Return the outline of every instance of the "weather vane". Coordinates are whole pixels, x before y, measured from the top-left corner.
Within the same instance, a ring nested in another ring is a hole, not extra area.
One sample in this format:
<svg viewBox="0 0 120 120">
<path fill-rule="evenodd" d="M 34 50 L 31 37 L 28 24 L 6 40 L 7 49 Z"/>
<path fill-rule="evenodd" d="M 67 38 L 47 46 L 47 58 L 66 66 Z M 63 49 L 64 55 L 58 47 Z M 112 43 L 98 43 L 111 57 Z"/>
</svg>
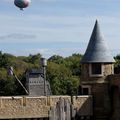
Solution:
<svg viewBox="0 0 120 120">
<path fill-rule="evenodd" d="M 22 9 L 28 7 L 31 1 L 32 0 L 14 0 L 15 7 L 16 6 L 20 8 L 20 10 L 24 10 Z"/>
</svg>

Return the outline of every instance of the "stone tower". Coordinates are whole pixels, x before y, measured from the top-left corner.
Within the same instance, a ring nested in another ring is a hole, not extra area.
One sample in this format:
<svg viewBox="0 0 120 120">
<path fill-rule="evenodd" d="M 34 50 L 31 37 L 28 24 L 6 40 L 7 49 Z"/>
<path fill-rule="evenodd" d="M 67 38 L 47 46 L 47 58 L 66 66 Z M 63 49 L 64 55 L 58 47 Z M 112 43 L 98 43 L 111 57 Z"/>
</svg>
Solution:
<svg viewBox="0 0 120 120">
<path fill-rule="evenodd" d="M 84 55 L 81 61 L 82 67 L 81 83 L 82 93 L 84 95 L 90 94 L 93 95 L 93 112 L 94 120 L 108 120 L 110 115 L 110 105 L 109 88 L 109 81 L 107 80 L 107 76 L 112 74 L 114 73 L 114 69 L 113 64 L 114 60 L 110 53 L 110 50 L 109 50 L 107 45 L 101 34 L 99 25 L 97 19 L 90 39 L 88 46 Z"/>
</svg>

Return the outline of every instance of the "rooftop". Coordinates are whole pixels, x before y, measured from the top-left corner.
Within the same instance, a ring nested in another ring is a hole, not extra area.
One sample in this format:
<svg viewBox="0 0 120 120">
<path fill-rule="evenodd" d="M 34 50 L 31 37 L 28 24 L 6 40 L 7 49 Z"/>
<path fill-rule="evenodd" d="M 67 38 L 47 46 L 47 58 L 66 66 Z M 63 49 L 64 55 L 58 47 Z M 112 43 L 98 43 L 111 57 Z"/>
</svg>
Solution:
<svg viewBox="0 0 120 120">
<path fill-rule="evenodd" d="M 81 61 L 83 63 L 110 63 L 115 62 L 106 43 L 104 39 L 103 38 L 102 34 L 101 34 L 99 25 L 97 20 L 96 20 L 94 28 L 92 34 L 90 38 L 90 40 L 87 47 L 86 51 Z"/>
</svg>

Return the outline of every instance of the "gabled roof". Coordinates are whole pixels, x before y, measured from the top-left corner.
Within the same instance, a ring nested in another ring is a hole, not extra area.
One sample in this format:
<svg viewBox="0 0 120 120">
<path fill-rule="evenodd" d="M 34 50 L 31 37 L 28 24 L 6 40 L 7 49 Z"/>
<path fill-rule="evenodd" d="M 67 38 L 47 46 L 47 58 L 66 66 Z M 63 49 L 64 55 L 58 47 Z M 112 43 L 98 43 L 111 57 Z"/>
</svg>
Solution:
<svg viewBox="0 0 120 120">
<path fill-rule="evenodd" d="M 106 43 L 101 34 L 99 25 L 97 19 L 91 36 L 91 37 L 85 53 L 81 61 L 83 63 L 99 63 L 97 62 L 102 63 L 110 63 L 115 62 Z"/>
</svg>

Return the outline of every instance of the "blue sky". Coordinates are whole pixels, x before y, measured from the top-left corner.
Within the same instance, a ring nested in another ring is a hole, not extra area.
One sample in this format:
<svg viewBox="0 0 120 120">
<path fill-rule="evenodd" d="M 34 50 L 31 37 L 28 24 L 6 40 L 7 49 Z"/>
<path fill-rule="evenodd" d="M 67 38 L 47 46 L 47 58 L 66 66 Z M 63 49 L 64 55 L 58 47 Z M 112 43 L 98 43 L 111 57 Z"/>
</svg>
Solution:
<svg viewBox="0 0 120 120">
<path fill-rule="evenodd" d="M 10 53 L 16 55 L 16 56 L 25 55 L 40 53 L 45 57 L 49 57 L 55 54 L 58 54 L 64 56 L 68 56 L 74 53 L 84 53 L 86 48 L 96 19 L 98 19 L 100 25 L 101 31 L 110 48 L 113 55 L 120 53 L 120 21 L 120 0 L 31 0 L 31 5 L 23 11 L 21 11 L 13 5 L 13 0 L 0 0 L 0 50 L 4 52 Z"/>
</svg>

